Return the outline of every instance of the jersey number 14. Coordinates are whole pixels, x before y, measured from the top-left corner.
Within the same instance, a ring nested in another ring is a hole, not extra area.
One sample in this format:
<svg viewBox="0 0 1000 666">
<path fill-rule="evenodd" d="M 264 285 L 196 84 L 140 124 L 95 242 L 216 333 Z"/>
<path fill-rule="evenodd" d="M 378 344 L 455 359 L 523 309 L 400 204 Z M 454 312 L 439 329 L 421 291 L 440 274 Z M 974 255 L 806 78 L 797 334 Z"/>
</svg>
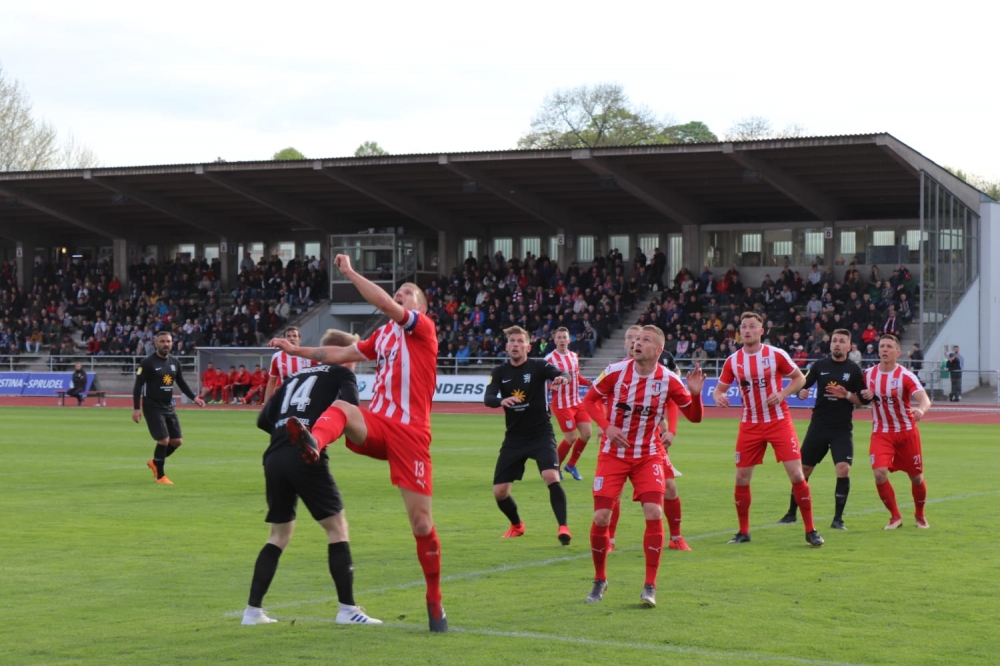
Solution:
<svg viewBox="0 0 1000 666">
<path fill-rule="evenodd" d="M 318 379 L 316 375 L 311 375 L 300 383 L 300 378 L 294 378 L 287 386 L 284 399 L 281 408 L 281 414 L 287 414 L 289 409 L 290 405 L 294 405 L 297 411 L 301 412 L 305 411 L 311 400 L 310 395 L 312 389 Z"/>
</svg>

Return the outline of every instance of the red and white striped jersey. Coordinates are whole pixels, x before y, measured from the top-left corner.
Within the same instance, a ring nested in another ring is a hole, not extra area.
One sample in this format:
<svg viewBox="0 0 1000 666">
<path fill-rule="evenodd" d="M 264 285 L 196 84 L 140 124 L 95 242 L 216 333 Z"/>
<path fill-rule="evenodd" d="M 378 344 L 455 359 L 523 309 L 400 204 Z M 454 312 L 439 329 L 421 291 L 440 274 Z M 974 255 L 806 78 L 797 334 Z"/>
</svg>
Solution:
<svg viewBox="0 0 1000 666">
<path fill-rule="evenodd" d="M 612 425 L 621 428 L 628 440 L 630 447 L 620 448 L 612 444 L 606 434 L 603 438 L 601 452 L 621 458 L 639 459 L 648 456 L 663 456 L 658 425 L 665 414 L 667 403 L 671 400 L 683 408 L 692 402 L 691 396 L 678 376 L 658 363 L 651 374 L 643 376 L 638 373 L 633 359 L 627 359 L 608 366 L 594 382 L 591 389 L 604 398 L 609 408 L 609 420 Z"/>
<path fill-rule="evenodd" d="M 370 411 L 406 425 L 414 426 L 430 432 L 430 411 L 436 387 L 436 372 L 438 347 L 434 323 L 427 316 L 414 311 L 408 311 L 406 320 L 403 325 L 391 321 L 377 330 L 367 339 L 356 343 L 355 347 L 365 358 L 376 361 L 376 375 Z"/>
<path fill-rule="evenodd" d="M 876 365 L 864 371 L 865 386 L 875 394 L 876 400 L 871 403 L 873 420 L 873 432 L 887 433 L 908 431 L 916 428 L 917 424 L 912 415 L 910 400 L 913 394 L 925 390 L 913 372 L 898 365 L 891 371 L 884 372 Z"/>
<path fill-rule="evenodd" d="M 290 355 L 283 351 L 279 351 L 272 356 L 268 376 L 277 378 L 275 389 L 281 386 L 284 378 L 296 373 L 303 369 L 311 367 L 316 364 L 310 359 Z"/>
<path fill-rule="evenodd" d="M 569 351 L 565 354 L 561 354 L 556 350 L 544 357 L 545 361 L 551 364 L 571 378 L 568 384 L 552 388 L 551 403 L 553 408 L 560 409 L 574 408 L 582 403 L 579 393 L 579 358 L 575 352 Z"/>
<path fill-rule="evenodd" d="M 725 361 L 719 382 L 730 385 L 737 384 L 741 393 L 743 410 L 742 422 L 755 424 L 770 423 L 791 418 L 787 403 L 783 401 L 777 405 L 767 405 L 767 397 L 781 391 L 783 386 L 782 379 L 793 373 L 797 367 L 784 350 L 767 344 L 762 344 L 760 351 L 750 354 L 741 349 L 729 356 Z"/>
</svg>

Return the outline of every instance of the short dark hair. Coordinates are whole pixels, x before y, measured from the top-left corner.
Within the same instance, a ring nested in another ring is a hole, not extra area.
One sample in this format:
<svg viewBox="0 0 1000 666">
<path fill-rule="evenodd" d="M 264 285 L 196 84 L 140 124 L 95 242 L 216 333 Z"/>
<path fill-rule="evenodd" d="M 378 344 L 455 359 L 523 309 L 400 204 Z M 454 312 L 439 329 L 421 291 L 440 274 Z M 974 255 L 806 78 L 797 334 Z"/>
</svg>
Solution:
<svg viewBox="0 0 1000 666">
<path fill-rule="evenodd" d="M 170 331 L 166 330 L 160 330 L 154 335 L 154 339 L 165 335 L 168 335 L 172 337 L 172 333 Z"/>
<path fill-rule="evenodd" d="M 831 333 L 831 339 L 833 335 L 839 335 L 846 336 L 849 340 L 851 337 L 851 333 L 847 329 L 839 328 L 841 329 L 836 329 Z"/>
<path fill-rule="evenodd" d="M 746 319 L 755 319 L 758 323 L 763 324 L 763 319 L 758 313 L 750 311 L 746 311 L 741 314 L 740 318 L 740 322 Z"/>
</svg>

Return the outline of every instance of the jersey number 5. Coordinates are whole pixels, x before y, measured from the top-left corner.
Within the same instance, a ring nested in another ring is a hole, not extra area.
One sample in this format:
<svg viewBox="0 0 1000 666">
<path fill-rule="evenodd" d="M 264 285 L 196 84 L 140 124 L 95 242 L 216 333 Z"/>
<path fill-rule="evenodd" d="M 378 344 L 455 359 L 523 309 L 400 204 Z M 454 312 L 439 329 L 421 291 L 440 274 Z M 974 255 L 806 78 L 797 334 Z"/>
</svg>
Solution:
<svg viewBox="0 0 1000 666">
<path fill-rule="evenodd" d="M 309 396 L 313 387 L 317 380 L 317 375 L 311 375 L 300 383 L 299 378 L 294 378 L 287 386 L 284 399 L 282 403 L 281 410 L 281 414 L 287 414 L 289 409 L 290 405 L 294 405 L 298 412 L 304 412 L 311 400 Z"/>
</svg>

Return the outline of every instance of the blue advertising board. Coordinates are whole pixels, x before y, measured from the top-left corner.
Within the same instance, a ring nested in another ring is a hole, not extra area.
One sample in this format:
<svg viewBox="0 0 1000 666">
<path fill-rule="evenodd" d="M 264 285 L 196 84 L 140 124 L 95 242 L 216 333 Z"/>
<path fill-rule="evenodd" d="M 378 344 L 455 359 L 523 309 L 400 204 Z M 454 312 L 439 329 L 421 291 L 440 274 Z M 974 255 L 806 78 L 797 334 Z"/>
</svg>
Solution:
<svg viewBox="0 0 1000 666">
<path fill-rule="evenodd" d="M 58 391 L 67 391 L 72 388 L 72 372 L 44 373 L 29 373 L 5 372 L 0 374 L 0 395 L 13 396 L 55 396 Z M 87 372 L 87 382 L 85 390 L 89 391 L 93 383 L 95 375 Z"/>
</svg>

